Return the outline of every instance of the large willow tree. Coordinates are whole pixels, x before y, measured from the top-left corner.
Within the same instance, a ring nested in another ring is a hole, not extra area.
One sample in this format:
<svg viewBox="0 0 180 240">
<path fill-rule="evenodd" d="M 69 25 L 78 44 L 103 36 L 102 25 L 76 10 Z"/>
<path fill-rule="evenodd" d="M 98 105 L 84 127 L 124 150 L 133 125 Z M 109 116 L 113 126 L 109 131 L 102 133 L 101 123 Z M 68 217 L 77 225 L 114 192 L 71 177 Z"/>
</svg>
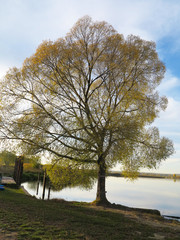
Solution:
<svg viewBox="0 0 180 240">
<path fill-rule="evenodd" d="M 160 110 L 165 110 L 167 103 L 167 98 L 159 96 L 155 89 L 160 83 L 164 75 L 165 67 L 158 57 L 154 42 L 146 41 L 136 36 L 130 35 L 126 39 L 120 34 L 115 31 L 113 27 L 105 22 L 93 22 L 90 17 L 84 17 L 78 21 L 65 38 L 61 38 L 54 42 L 45 40 L 38 48 L 35 54 L 25 60 L 21 69 L 11 68 L 2 81 L 0 86 L 1 138 L 20 142 L 19 147 L 25 151 L 29 149 L 33 152 L 49 152 L 54 159 L 60 164 L 70 163 L 83 168 L 98 168 L 97 202 L 107 202 L 105 187 L 105 175 L 107 170 L 120 162 L 126 173 L 136 172 L 141 167 L 153 168 L 173 153 L 173 145 L 166 137 L 160 138 L 157 128 L 149 126 L 159 114 Z"/>
</svg>

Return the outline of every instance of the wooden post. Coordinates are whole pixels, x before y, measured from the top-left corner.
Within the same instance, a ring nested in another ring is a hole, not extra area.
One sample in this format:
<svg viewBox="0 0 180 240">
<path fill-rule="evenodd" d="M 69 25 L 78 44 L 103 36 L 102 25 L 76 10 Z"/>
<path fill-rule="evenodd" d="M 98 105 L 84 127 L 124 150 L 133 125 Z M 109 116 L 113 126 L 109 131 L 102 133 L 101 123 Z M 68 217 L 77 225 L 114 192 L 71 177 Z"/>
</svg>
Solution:
<svg viewBox="0 0 180 240">
<path fill-rule="evenodd" d="M 51 182 L 49 180 L 49 184 L 48 195 L 48 201 L 50 199 L 50 195 L 51 187 Z"/>
<path fill-rule="evenodd" d="M 44 171 L 43 184 L 43 188 L 42 199 L 44 200 L 45 193 L 46 181 L 46 168 Z"/>
<path fill-rule="evenodd" d="M 39 189 L 40 176 L 40 173 L 38 173 L 37 188 L 36 195 L 38 195 Z"/>
<path fill-rule="evenodd" d="M 0 173 L 0 183 L 1 185 L 2 177 L 2 173 Z"/>
<path fill-rule="evenodd" d="M 14 173 L 13 177 L 18 187 L 20 186 L 21 182 L 22 175 L 23 171 L 23 163 L 24 157 L 22 156 L 20 156 L 16 158 L 15 162 Z"/>
</svg>

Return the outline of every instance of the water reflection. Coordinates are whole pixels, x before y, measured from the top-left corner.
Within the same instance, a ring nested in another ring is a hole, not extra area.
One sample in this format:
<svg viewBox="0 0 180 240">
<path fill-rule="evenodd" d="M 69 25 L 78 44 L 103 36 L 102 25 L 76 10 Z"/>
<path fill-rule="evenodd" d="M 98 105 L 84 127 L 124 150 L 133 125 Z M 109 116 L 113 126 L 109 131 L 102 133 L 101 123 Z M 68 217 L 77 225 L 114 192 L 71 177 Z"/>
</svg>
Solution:
<svg viewBox="0 0 180 240">
<path fill-rule="evenodd" d="M 123 178 L 117 179 L 113 177 L 107 181 L 107 191 L 108 189 L 107 195 L 108 199 L 112 202 L 118 203 L 129 206 L 133 207 L 146 208 L 152 208 L 160 210 L 162 215 L 173 215 L 180 216 L 180 181 L 175 182 L 170 179 L 163 179 L 143 178 L 139 178 L 138 181 L 133 182 L 127 181 Z"/>
<path fill-rule="evenodd" d="M 108 176 L 106 185 L 107 193 L 107 197 L 110 202 L 114 203 L 121 204 L 131 207 L 148 208 L 161 210 L 160 211 L 162 215 L 167 215 L 180 216 L 180 181 L 173 182 L 173 179 L 164 179 L 144 178 L 140 178 L 134 182 L 128 181 L 125 178 L 109 177 Z M 60 191 L 55 191 L 51 190 L 50 198 L 59 198 L 64 199 L 68 201 L 81 201 L 90 202 L 94 200 L 96 196 L 96 183 L 91 190 L 83 190 L 77 187 L 73 188 L 66 188 Z M 36 196 L 36 192 L 37 182 L 27 182 L 22 184 L 24 187 L 31 195 Z M 42 197 L 42 186 L 40 183 L 39 193 L 37 197 L 40 198 Z M 46 190 L 45 198 L 47 198 L 48 191 Z"/>
</svg>

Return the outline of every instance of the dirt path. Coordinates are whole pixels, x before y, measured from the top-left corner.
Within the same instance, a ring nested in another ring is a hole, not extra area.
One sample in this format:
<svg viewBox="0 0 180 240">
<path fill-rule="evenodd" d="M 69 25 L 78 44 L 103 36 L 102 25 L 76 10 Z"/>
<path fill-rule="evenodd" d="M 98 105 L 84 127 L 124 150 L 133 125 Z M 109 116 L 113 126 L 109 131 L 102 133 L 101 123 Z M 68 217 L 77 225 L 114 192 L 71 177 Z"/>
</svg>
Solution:
<svg viewBox="0 0 180 240">
<path fill-rule="evenodd" d="M 146 239 L 162 240 L 167 238 L 168 237 L 170 239 L 174 239 L 174 234 L 170 233 L 170 231 L 164 231 L 165 227 L 167 230 L 168 228 L 173 230 L 179 233 L 179 238 L 177 239 L 180 239 L 180 226 L 180 222 L 179 222 L 175 220 L 169 220 L 165 219 L 161 216 L 154 214 L 149 214 L 136 211 L 128 211 L 120 209 L 106 208 L 98 206 L 90 206 L 93 208 L 99 210 L 97 209 L 102 209 L 106 211 L 118 213 L 122 214 L 134 221 L 143 224 L 148 225 L 157 229 L 157 232 L 153 234 L 155 235 L 153 237 L 149 237 Z M 141 232 L 139 232 L 139 235 L 141 235 Z"/>
</svg>

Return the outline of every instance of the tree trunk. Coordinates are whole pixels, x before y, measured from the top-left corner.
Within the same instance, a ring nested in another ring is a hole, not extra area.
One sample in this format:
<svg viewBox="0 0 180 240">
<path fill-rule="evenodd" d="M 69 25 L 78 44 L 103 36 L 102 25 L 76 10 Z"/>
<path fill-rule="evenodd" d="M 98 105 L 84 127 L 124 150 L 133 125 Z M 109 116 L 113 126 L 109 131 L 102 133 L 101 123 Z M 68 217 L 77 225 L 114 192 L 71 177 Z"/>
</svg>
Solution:
<svg viewBox="0 0 180 240">
<path fill-rule="evenodd" d="M 98 177 L 97 192 L 96 199 L 94 203 L 97 205 L 105 205 L 110 204 L 106 197 L 106 188 L 105 184 L 106 176 L 105 177 L 106 173 L 106 168 L 104 160 L 102 157 L 100 157 L 98 163 L 99 170 L 98 173 Z"/>
</svg>

